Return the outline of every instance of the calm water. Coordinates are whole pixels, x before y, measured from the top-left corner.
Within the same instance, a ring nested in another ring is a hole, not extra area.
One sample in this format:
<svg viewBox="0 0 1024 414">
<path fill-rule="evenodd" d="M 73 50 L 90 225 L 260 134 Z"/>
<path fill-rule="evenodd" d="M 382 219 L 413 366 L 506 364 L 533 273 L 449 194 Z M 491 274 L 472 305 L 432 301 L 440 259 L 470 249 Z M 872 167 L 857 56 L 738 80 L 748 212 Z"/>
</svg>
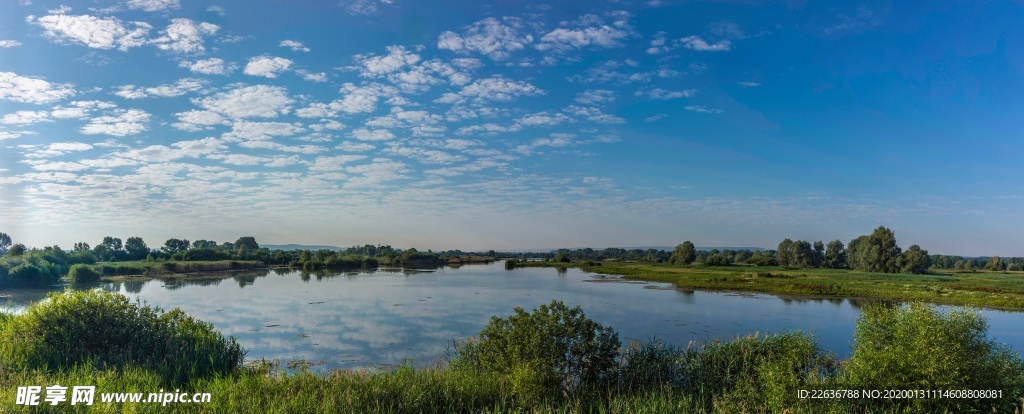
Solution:
<svg viewBox="0 0 1024 414">
<path fill-rule="evenodd" d="M 769 295 L 679 291 L 666 284 L 617 282 L 573 269 L 521 268 L 508 271 L 500 264 L 474 265 L 423 272 L 379 271 L 315 274 L 267 271 L 217 278 L 179 282 L 155 280 L 101 285 L 102 289 L 119 292 L 165 309 L 179 307 L 194 317 L 210 322 L 227 335 L 234 335 L 249 352 L 247 357 L 288 360 L 301 358 L 322 363 L 317 369 L 369 367 L 412 360 L 421 365 L 438 361 L 453 338 L 466 338 L 479 332 L 493 315 L 507 316 L 517 306 L 530 310 L 555 298 L 571 306 L 580 305 L 589 318 L 616 328 L 622 341 L 658 339 L 673 343 L 732 337 L 758 331 L 762 333 L 799 329 L 814 332 L 823 347 L 846 357 L 860 303 L 855 300 L 788 299 Z M 1024 313 L 984 310 L 990 324 L 990 336 L 1019 350 L 1024 349 L 1024 333 L 1019 332 Z M 0 299 L 0 308 L 17 309 L 41 296 L 40 292 L 6 291 L 10 298 Z"/>
</svg>

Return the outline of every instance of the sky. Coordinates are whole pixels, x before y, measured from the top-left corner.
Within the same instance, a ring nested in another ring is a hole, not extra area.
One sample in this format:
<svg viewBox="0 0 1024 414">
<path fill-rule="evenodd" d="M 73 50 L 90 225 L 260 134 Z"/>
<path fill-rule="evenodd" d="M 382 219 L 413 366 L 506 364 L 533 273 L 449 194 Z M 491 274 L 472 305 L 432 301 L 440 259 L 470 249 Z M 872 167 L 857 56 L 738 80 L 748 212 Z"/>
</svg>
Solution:
<svg viewBox="0 0 1024 414">
<path fill-rule="evenodd" d="M 96 244 L 105 236 L 140 236 L 153 248 L 172 238 L 230 241 L 249 235 L 266 244 L 386 245 L 467 250 L 672 245 L 691 239 L 696 245 L 775 247 L 782 238 L 846 242 L 881 225 L 894 229 L 898 242 L 943 254 L 1024 256 L 1024 93 L 1024 7 L 1014 2 L 682 1 L 424 1 L 402 0 L 287 1 L 99 0 L 81 1 L 8 0 L 0 3 L 0 231 L 29 246 Z"/>
</svg>

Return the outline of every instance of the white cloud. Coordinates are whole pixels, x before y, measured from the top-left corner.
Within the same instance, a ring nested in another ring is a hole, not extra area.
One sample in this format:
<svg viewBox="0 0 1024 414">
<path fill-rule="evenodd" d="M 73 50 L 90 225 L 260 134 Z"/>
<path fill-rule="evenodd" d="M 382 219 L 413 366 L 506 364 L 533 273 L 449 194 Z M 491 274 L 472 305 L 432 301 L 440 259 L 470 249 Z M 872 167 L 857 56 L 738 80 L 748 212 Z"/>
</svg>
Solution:
<svg viewBox="0 0 1024 414">
<path fill-rule="evenodd" d="M 317 157 L 309 166 L 309 171 L 339 171 L 343 169 L 344 165 L 352 162 L 362 160 L 368 157 L 364 155 L 340 155 L 336 156 L 325 156 Z"/>
<path fill-rule="evenodd" d="M 15 112 L 6 114 L 0 119 L 0 123 L 11 125 L 29 125 L 44 122 L 53 122 L 50 118 L 49 112 L 45 111 L 17 111 Z"/>
<path fill-rule="evenodd" d="M 567 122 L 572 122 L 573 119 L 561 113 L 551 114 L 547 112 L 538 112 L 540 113 L 531 114 L 523 117 L 515 121 L 519 124 L 527 127 L 540 126 L 552 126 Z"/>
<path fill-rule="evenodd" d="M 355 55 L 354 59 L 358 66 L 352 68 L 360 71 L 360 76 L 369 77 L 376 77 L 397 71 L 408 65 L 412 65 L 420 61 L 420 55 L 408 51 L 402 46 L 390 46 L 386 47 L 388 54 L 383 56 L 377 56 L 373 54 Z"/>
<path fill-rule="evenodd" d="M 589 90 L 581 92 L 576 96 L 575 101 L 582 104 L 589 105 L 595 105 L 613 102 L 615 98 L 614 93 L 609 90 L 602 90 Z"/>
<path fill-rule="evenodd" d="M 254 76 L 261 76 L 269 78 L 275 78 L 281 73 L 288 70 L 294 62 L 285 58 L 266 56 L 259 56 L 250 59 L 243 71 L 244 74 Z"/>
<path fill-rule="evenodd" d="M 0 48 L 14 48 L 22 46 L 22 42 L 15 40 L 0 40 Z"/>
<path fill-rule="evenodd" d="M 336 111 L 331 109 L 329 105 L 322 103 L 313 103 L 306 107 L 295 110 L 295 115 L 302 118 L 326 118 L 333 117 L 337 115 Z"/>
<path fill-rule="evenodd" d="M 242 121 L 233 123 L 231 131 L 224 134 L 224 139 L 231 141 L 254 140 L 264 140 L 276 136 L 291 136 L 305 131 L 301 124 L 297 123 L 269 122 L 255 122 Z"/>
<path fill-rule="evenodd" d="M 205 11 L 215 13 L 222 17 L 226 15 L 226 11 L 222 6 L 216 5 L 212 5 L 207 7 Z"/>
<path fill-rule="evenodd" d="M 0 130 L 0 141 L 17 138 L 25 134 L 23 133 L 25 132 L 18 132 L 6 131 Z"/>
<path fill-rule="evenodd" d="M 399 156 L 415 159 L 425 164 L 450 164 L 456 162 L 465 161 L 466 157 L 459 155 L 452 154 L 436 150 L 429 150 L 421 148 L 404 147 L 400 145 L 394 145 L 383 150 L 383 152 Z"/>
<path fill-rule="evenodd" d="M 90 135 L 99 134 L 103 134 L 115 136 L 121 136 L 134 135 L 142 132 L 148 129 L 147 124 L 151 117 L 150 114 L 138 109 L 116 110 L 116 115 L 111 115 L 94 118 L 89 123 L 80 129 L 81 133 Z"/>
<path fill-rule="evenodd" d="M 700 113 L 715 114 L 722 113 L 722 111 L 718 109 L 711 109 L 704 106 L 698 105 L 691 105 L 684 108 L 687 110 L 692 111 Z"/>
<path fill-rule="evenodd" d="M 62 143 L 53 143 L 48 146 L 48 149 L 54 151 L 83 151 L 88 150 L 93 148 L 93 146 L 88 144 L 77 142 L 64 142 Z"/>
<path fill-rule="evenodd" d="M 730 40 L 723 40 L 713 43 L 709 43 L 699 36 L 691 36 L 685 37 L 679 40 L 683 46 L 689 49 L 697 51 L 708 51 L 712 52 L 723 51 L 730 51 L 732 47 Z"/>
<path fill-rule="evenodd" d="M 307 145 L 289 146 L 271 141 L 246 141 L 239 144 L 238 146 L 253 149 L 265 149 L 285 152 L 307 154 L 307 155 L 321 153 L 328 150 L 326 148 L 313 145 Z"/>
<path fill-rule="evenodd" d="M 199 140 L 181 141 L 171 145 L 177 149 L 177 151 L 184 156 L 198 158 L 219 153 L 228 148 L 221 141 L 215 138 L 210 137 Z"/>
<path fill-rule="evenodd" d="M 219 26 L 209 23 L 204 22 L 196 23 L 190 19 L 182 18 L 177 18 L 172 20 L 170 25 L 162 32 L 164 35 L 150 41 L 160 49 L 183 54 L 193 53 L 198 54 L 205 52 L 204 41 L 203 36 L 212 35 L 219 31 Z"/>
<path fill-rule="evenodd" d="M 530 96 L 545 95 L 544 91 L 527 82 L 511 80 L 498 76 L 476 80 L 457 93 L 447 93 L 434 101 L 440 103 L 462 103 L 468 100 L 474 103 L 481 104 L 489 101 L 508 102 L 520 96 Z"/>
<path fill-rule="evenodd" d="M 167 84 L 154 87 L 137 87 L 133 85 L 126 85 L 116 88 L 119 90 L 113 94 L 126 99 L 137 99 L 151 97 L 174 97 L 183 95 L 189 92 L 197 91 L 205 87 L 206 81 L 200 79 L 188 78 L 183 78 L 173 84 Z"/>
<path fill-rule="evenodd" d="M 54 107 L 50 114 L 51 117 L 59 119 L 82 119 L 87 118 L 92 111 L 98 109 L 113 109 L 117 106 L 109 102 L 97 101 L 75 101 L 70 103 L 70 106 L 60 106 Z"/>
<path fill-rule="evenodd" d="M 752 87 L 758 87 L 762 85 L 758 82 L 748 81 L 741 81 L 743 82 L 738 82 L 738 85 L 745 88 Z"/>
<path fill-rule="evenodd" d="M 23 76 L 10 72 L 0 72 L 0 99 L 16 102 L 39 104 L 51 103 L 73 95 L 77 92 L 69 84 L 56 84 L 48 82 L 40 78 Z"/>
<path fill-rule="evenodd" d="M 628 24 L 629 15 L 624 12 L 617 12 L 613 14 L 613 22 L 607 25 L 600 17 L 590 14 L 580 17 L 577 22 L 571 23 L 563 22 L 563 26 L 569 26 L 574 28 L 561 28 L 555 29 L 541 37 L 540 42 L 534 47 L 541 51 L 553 51 L 562 52 L 574 49 L 590 47 L 610 48 L 623 46 L 622 41 L 633 35 L 633 28 Z"/>
<path fill-rule="evenodd" d="M 523 31 L 524 25 L 521 19 L 513 17 L 505 17 L 500 20 L 490 17 L 465 27 L 464 35 L 460 35 L 450 31 L 443 32 L 438 38 L 437 47 L 441 49 L 453 51 L 457 53 L 480 53 L 496 61 L 504 60 L 510 57 L 512 53 L 524 49 L 527 44 L 533 43 L 533 36 Z"/>
<path fill-rule="evenodd" d="M 351 15 L 370 15 L 375 14 L 380 10 L 381 6 L 393 6 L 395 0 L 347 0 L 342 2 L 342 4 Z"/>
<path fill-rule="evenodd" d="M 655 115 L 644 118 L 645 123 L 646 122 L 654 122 L 662 119 L 668 116 L 664 114 L 657 114 Z"/>
<path fill-rule="evenodd" d="M 618 124 L 625 123 L 624 119 L 620 117 L 605 113 L 600 108 L 594 107 L 587 107 L 575 105 L 571 105 L 566 108 L 565 112 L 576 116 L 585 118 L 589 121 L 604 124 Z"/>
<path fill-rule="evenodd" d="M 317 73 L 312 73 L 302 69 L 295 71 L 299 76 L 308 81 L 320 83 L 328 81 L 327 74 L 323 72 Z"/>
<path fill-rule="evenodd" d="M 410 172 L 404 163 L 394 161 L 384 158 L 376 158 L 369 164 L 346 167 L 343 171 L 353 174 L 357 174 L 346 183 L 345 187 L 372 187 L 388 181 L 393 181 L 409 177 L 404 174 Z"/>
<path fill-rule="evenodd" d="M 352 152 L 363 152 L 372 150 L 376 148 L 374 145 L 366 143 L 357 143 L 349 141 L 345 141 L 335 147 L 335 148 L 343 151 Z"/>
<path fill-rule="evenodd" d="M 172 124 L 175 128 L 192 132 L 203 130 L 215 125 L 228 125 L 229 123 L 225 117 L 215 112 L 207 111 L 201 111 L 194 110 L 175 114 L 179 119 L 180 122 Z"/>
<path fill-rule="evenodd" d="M 57 42 L 75 43 L 98 49 L 116 49 L 125 51 L 132 47 L 138 47 L 146 44 L 148 34 L 153 26 L 143 22 L 132 22 L 130 27 L 115 18 L 103 18 L 87 15 L 69 15 L 61 13 L 44 16 L 36 19 L 31 16 L 26 20 L 30 23 L 43 27 L 45 36 Z"/>
<path fill-rule="evenodd" d="M 180 8 L 180 4 L 179 0 L 128 0 L 126 4 L 130 9 L 140 9 L 144 11 L 150 12 L 171 9 L 176 9 Z"/>
<path fill-rule="evenodd" d="M 644 97 L 653 100 L 669 100 L 683 98 L 688 98 L 693 96 L 699 91 L 696 89 L 691 89 L 679 91 L 670 91 L 660 88 L 653 88 L 651 89 L 645 89 L 636 91 L 634 95 L 638 97 Z"/>
<path fill-rule="evenodd" d="M 194 73 L 220 75 L 226 75 L 237 69 L 237 65 L 226 63 L 223 59 L 217 58 L 209 58 L 211 59 L 199 60 L 194 62 L 182 61 L 178 66 L 187 68 Z"/>
<path fill-rule="evenodd" d="M 308 52 L 312 51 L 301 42 L 293 40 L 282 40 L 279 45 L 281 47 L 285 47 L 289 48 L 293 51 L 300 52 Z"/>
<path fill-rule="evenodd" d="M 331 110 L 336 111 L 340 111 L 351 114 L 371 112 L 376 109 L 376 104 L 381 97 L 389 97 L 397 95 L 397 90 L 388 86 L 377 84 L 358 86 L 351 83 L 345 83 L 338 91 L 344 95 L 341 99 L 333 101 L 330 105 Z"/>
<path fill-rule="evenodd" d="M 364 128 L 359 128 L 354 130 L 349 134 L 354 138 L 365 141 L 380 141 L 394 139 L 395 135 L 390 131 L 383 129 L 372 130 Z"/>
<path fill-rule="evenodd" d="M 233 119 L 238 119 L 255 117 L 270 118 L 290 112 L 290 106 L 293 102 L 283 87 L 263 85 L 255 85 L 237 88 L 208 97 L 192 100 L 199 106 L 213 112 L 221 114 Z"/>
</svg>

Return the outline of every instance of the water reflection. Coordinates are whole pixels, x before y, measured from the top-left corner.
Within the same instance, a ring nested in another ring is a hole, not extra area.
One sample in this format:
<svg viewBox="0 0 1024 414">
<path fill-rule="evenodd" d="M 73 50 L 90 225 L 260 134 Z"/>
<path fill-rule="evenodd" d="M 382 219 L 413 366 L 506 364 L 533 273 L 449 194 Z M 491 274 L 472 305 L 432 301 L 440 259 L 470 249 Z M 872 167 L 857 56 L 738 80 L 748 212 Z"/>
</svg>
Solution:
<svg viewBox="0 0 1024 414">
<path fill-rule="evenodd" d="M 313 369 L 353 368 L 395 364 L 411 359 L 422 365 L 436 363 L 452 340 L 476 335 L 493 315 L 509 315 L 516 306 L 531 309 L 555 299 L 583 307 L 589 317 L 616 328 L 624 342 L 654 339 L 685 344 L 693 340 L 724 339 L 753 332 L 779 332 L 797 329 L 814 332 L 823 347 L 843 356 L 848 354 L 854 323 L 866 299 L 817 299 L 738 293 L 717 293 L 680 289 L 661 283 L 624 282 L 619 279 L 587 274 L 576 269 L 520 268 L 507 272 L 500 263 L 428 270 L 383 269 L 366 271 L 322 272 L 285 271 L 280 269 L 242 272 L 212 276 L 158 280 L 133 279 L 99 285 L 101 289 L 119 292 L 167 310 L 178 306 L 191 315 L 210 322 L 227 335 L 234 335 L 249 352 L 248 357 L 288 360 L 300 358 L 322 363 Z M 1016 328 L 1022 321 L 1023 313 L 986 310 L 992 336 L 1021 350 L 1024 339 Z M 0 307 L 17 310 L 45 296 L 45 291 L 4 291 L 0 297 Z"/>
</svg>

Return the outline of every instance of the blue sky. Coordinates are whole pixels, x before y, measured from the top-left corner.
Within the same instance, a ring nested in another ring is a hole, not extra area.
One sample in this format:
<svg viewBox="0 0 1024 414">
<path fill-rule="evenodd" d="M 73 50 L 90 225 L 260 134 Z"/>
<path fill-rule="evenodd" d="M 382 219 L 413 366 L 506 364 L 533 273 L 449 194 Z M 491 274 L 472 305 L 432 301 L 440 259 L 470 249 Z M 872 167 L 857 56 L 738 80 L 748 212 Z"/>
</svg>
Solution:
<svg viewBox="0 0 1024 414">
<path fill-rule="evenodd" d="M 688 239 L 698 244 L 773 247 L 783 238 L 846 241 L 883 224 L 893 229 L 903 247 L 916 243 L 933 253 L 1024 255 L 1022 115 L 1024 84 L 1024 9 L 1010 2 L 672 2 L 668 1 L 508 2 L 377 0 L 281 2 L 161 0 L 104 0 L 73 2 L 14 0 L 0 4 L 0 228 L 29 246 L 97 242 L 104 236 L 141 236 L 154 248 L 170 237 L 227 241 L 250 234 L 262 242 L 346 245 L 376 243 L 438 249 L 507 249 L 582 246 L 673 245 Z"/>
</svg>

